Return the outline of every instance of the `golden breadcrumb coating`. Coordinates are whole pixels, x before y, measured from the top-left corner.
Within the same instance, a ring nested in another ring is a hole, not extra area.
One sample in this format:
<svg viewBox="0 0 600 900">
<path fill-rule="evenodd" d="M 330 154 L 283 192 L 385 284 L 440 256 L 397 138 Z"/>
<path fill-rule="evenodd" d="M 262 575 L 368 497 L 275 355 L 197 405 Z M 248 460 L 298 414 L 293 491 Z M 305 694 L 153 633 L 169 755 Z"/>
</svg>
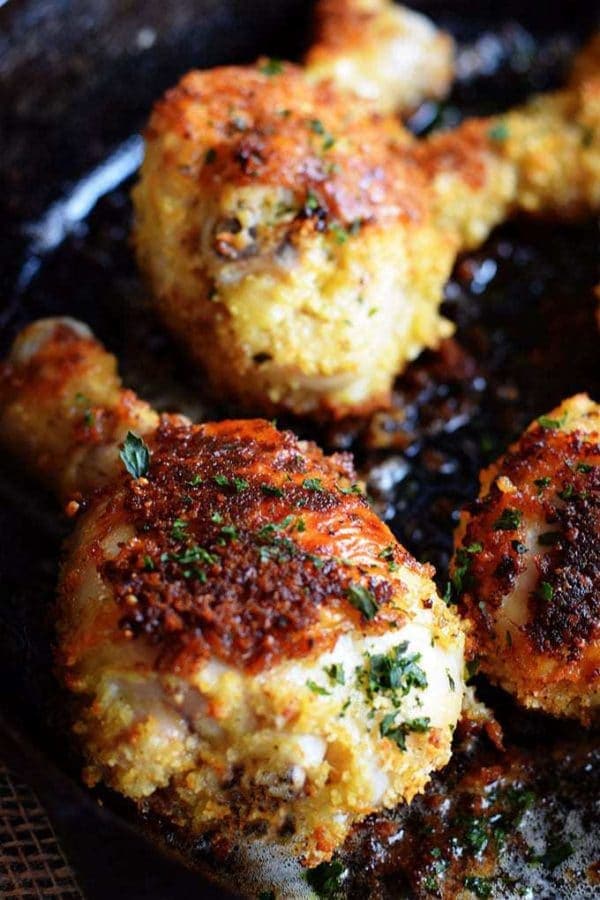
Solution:
<svg viewBox="0 0 600 900">
<path fill-rule="evenodd" d="M 517 212 L 569 220 L 591 214 L 600 207 L 600 78 L 592 74 L 563 91 L 537 98 L 505 115 L 468 121 L 456 129 L 417 142 L 392 118 L 379 115 L 370 103 L 348 95 L 331 83 L 311 83 L 298 67 L 263 60 L 258 66 L 188 73 L 155 107 L 146 135 L 146 156 L 134 194 L 136 252 L 163 320 L 205 370 L 216 394 L 252 409 L 338 417 L 372 410 L 388 402 L 393 379 L 425 347 L 435 348 L 453 327 L 438 314 L 444 287 L 457 252 L 483 242 L 494 226 Z"/>
<path fill-rule="evenodd" d="M 457 537 L 457 551 L 454 561 L 453 580 L 461 611 L 470 624 L 470 650 L 479 657 L 482 670 L 526 706 L 590 723 L 597 715 L 600 704 L 600 406 L 581 393 L 563 402 L 558 408 L 536 420 L 500 460 L 482 473 L 480 497 L 465 512 Z"/>
<path fill-rule="evenodd" d="M 383 113 L 409 112 L 426 98 L 441 99 L 449 91 L 454 72 L 454 43 L 450 35 L 441 31 L 425 16 L 389 0 L 321 0 L 316 5 L 314 42 L 305 57 L 306 73 L 311 80 L 332 79 L 340 88 L 352 91 L 362 98 L 372 100 Z"/>
<path fill-rule="evenodd" d="M 37 468 L 64 491 L 63 466 L 71 467 L 73 439 L 79 456 L 81 510 L 62 565 L 57 608 L 57 664 L 63 680 L 76 699 L 74 728 L 87 760 L 85 776 L 90 785 L 100 780 L 194 835 L 210 832 L 231 843 L 260 835 L 287 847 L 309 865 L 329 858 L 355 821 L 376 810 L 410 800 L 447 761 L 463 695 L 463 636 L 458 619 L 437 596 L 430 567 L 416 562 L 372 511 L 357 483 L 349 455 L 325 456 L 318 448 L 260 419 L 193 425 L 181 417 L 161 416 L 144 440 L 128 436 L 117 467 L 120 432 L 114 429 L 113 465 L 102 470 L 94 486 L 88 462 L 96 449 L 84 409 L 78 410 L 76 394 L 94 398 L 93 415 L 122 421 L 123 397 L 112 359 L 79 324 L 47 319 L 27 328 L 3 374 L 0 407 L 3 441 Z M 36 376 L 45 402 L 37 430 Z M 57 433 L 48 434 L 53 399 Z M 51 442 L 53 461 L 36 454 Z M 28 413 L 29 437 L 18 425 Z M 3 414 L 19 408 L 19 417 Z"/>
<path fill-rule="evenodd" d="M 453 242 L 433 229 L 428 210 L 426 184 L 411 156 L 412 140 L 395 120 L 379 116 L 368 103 L 349 99 L 332 85 L 309 83 L 298 68 L 283 64 L 273 75 L 266 63 L 246 68 L 224 68 L 188 74 L 155 108 L 147 133 L 147 152 L 134 197 L 136 213 L 135 246 L 163 319 L 206 370 L 216 392 L 268 412 L 283 406 L 300 413 L 341 414 L 379 405 L 387 399 L 392 377 L 425 347 L 434 347 L 451 328 L 439 315 L 440 287 L 448 276 L 453 258 Z"/>
</svg>

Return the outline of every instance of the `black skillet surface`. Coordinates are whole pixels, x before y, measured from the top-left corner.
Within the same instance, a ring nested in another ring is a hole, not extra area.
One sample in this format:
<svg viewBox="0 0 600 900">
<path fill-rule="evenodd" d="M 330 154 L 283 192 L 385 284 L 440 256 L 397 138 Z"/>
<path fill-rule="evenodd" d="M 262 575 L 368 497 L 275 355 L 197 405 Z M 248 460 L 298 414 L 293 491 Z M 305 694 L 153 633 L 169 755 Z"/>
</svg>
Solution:
<svg viewBox="0 0 600 900">
<path fill-rule="evenodd" d="M 154 99 L 189 67 L 251 60 L 260 53 L 293 57 L 306 41 L 309 4 L 298 0 L 158 3 L 64 2 L 0 0 L 0 190 L 4 227 L 0 253 L 2 353 L 17 328 L 39 315 L 66 313 L 83 318 L 119 357 L 125 382 L 159 405 L 217 417 L 225 410 L 202 392 L 202 385 L 146 309 L 127 242 L 130 209 L 127 190 L 141 150 L 136 135 Z M 598 276 L 598 239 L 595 224 L 567 228 L 516 222 L 497 231 L 482 250 L 460 261 L 447 291 L 447 314 L 459 324 L 456 341 L 417 361 L 397 386 L 395 413 L 319 432 L 303 421 L 290 424 L 327 445 L 353 448 L 379 509 L 401 539 L 419 558 L 433 560 L 443 583 L 457 509 L 476 492 L 477 472 L 531 419 L 577 389 L 600 398 L 600 370 L 591 288 Z M 120 803 L 109 797 L 91 799 L 77 784 L 77 763 L 64 737 L 63 707 L 51 674 L 51 626 L 46 612 L 51 602 L 60 544 L 65 532 L 50 498 L 35 489 L 13 464 L 3 460 L 0 469 L 0 674 L 3 686 L 1 753 L 22 769 L 46 802 L 88 897 L 178 898 L 213 895 L 203 880 L 157 853 L 122 820 Z M 462 115 L 505 108 L 531 92 L 557 83 L 574 46 L 592 29 L 593 4 L 503 4 L 501 21 L 480 4 L 429 4 L 425 7 L 464 41 L 457 88 L 443 109 L 425 105 L 411 121 L 415 130 L 456 122 Z M 405 857 L 389 856 L 382 833 L 392 834 L 391 817 L 359 832 L 348 846 L 356 870 L 344 883 L 369 896 L 435 895 L 441 881 L 427 881 Z M 547 770 L 574 750 L 561 744 L 561 727 L 517 715 L 505 697 L 492 697 L 515 752 L 530 751 Z M 591 766 L 572 763 L 571 778 L 580 778 L 584 791 L 564 795 L 566 806 L 588 815 L 584 796 L 599 791 Z M 549 879 L 535 896 L 571 897 L 565 880 L 547 865 Z M 569 724 L 568 733 L 583 748 L 585 739 Z M 493 892 L 507 895 L 499 880 Z"/>
</svg>

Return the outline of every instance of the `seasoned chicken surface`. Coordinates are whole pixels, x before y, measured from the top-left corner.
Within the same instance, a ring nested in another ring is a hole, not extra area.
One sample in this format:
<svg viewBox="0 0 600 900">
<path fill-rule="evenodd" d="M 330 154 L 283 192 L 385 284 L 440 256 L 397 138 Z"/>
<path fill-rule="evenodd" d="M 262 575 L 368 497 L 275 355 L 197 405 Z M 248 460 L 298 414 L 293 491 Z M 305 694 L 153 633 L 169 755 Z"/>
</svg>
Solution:
<svg viewBox="0 0 600 900">
<path fill-rule="evenodd" d="M 353 99 L 330 83 L 311 83 L 297 67 L 266 61 L 255 66 L 188 73 L 156 106 L 147 131 L 146 156 L 134 194 L 136 252 L 163 320 L 205 370 L 217 394 L 254 409 L 336 417 L 369 411 L 388 402 L 392 380 L 425 347 L 436 347 L 452 326 L 438 314 L 444 287 L 457 253 L 484 240 L 495 225 L 517 212 L 567 219 L 588 215 L 600 207 L 600 78 L 589 76 L 564 91 L 534 99 L 525 106 L 501 116 L 468 121 L 455 130 L 417 142 L 392 118 L 379 115 L 368 101 Z"/>
<path fill-rule="evenodd" d="M 588 724 L 596 717 L 600 706 L 600 407 L 585 395 L 576 395 L 533 423 L 506 455 L 482 473 L 480 498 L 465 512 L 458 536 L 453 581 L 462 612 L 470 624 L 470 650 L 479 657 L 482 670 L 526 706 L 554 714 L 575 717 Z"/>
<path fill-rule="evenodd" d="M 284 407 L 300 413 L 332 414 L 372 407 L 386 400 L 393 375 L 426 346 L 435 346 L 451 329 L 438 313 L 440 286 L 448 277 L 454 255 L 453 241 L 435 230 L 427 206 L 426 183 L 410 154 L 412 140 L 394 119 L 379 116 L 367 102 L 351 101 L 331 84 L 311 84 L 297 67 L 266 62 L 255 67 L 218 69 L 188 74 L 156 107 L 147 132 L 147 153 L 134 197 L 136 212 L 135 242 L 139 263 L 148 278 L 162 318 L 205 368 L 216 393 L 268 412 Z"/>
<path fill-rule="evenodd" d="M 57 609 L 59 670 L 76 701 L 75 729 L 87 759 L 86 777 L 90 785 L 100 780 L 193 833 L 212 832 L 232 841 L 259 834 L 285 845 L 310 865 L 329 858 L 356 820 L 377 809 L 410 800 L 425 785 L 432 770 L 446 764 L 463 694 L 463 636 L 456 616 L 437 596 L 429 567 L 415 562 L 374 514 L 357 484 L 348 455 L 325 456 L 318 448 L 260 419 L 193 425 L 180 416 L 158 416 L 117 383 L 113 360 L 83 327 L 68 320 L 45 320 L 31 325 L 18 340 L 0 380 L 0 435 L 8 447 L 67 496 L 76 493 L 67 510 L 81 509 L 63 562 Z M 129 434 L 123 443 L 123 431 L 135 425 L 146 441 Z"/>
<path fill-rule="evenodd" d="M 445 96 L 451 85 L 454 69 L 454 43 L 451 36 L 441 31 L 425 16 L 389 0 L 320 0 L 315 11 L 316 23 L 314 41 L 305 59 L 308 77 L 318 80 L 332 79 L 340 88 L 352 91 L 359 96 L 373 101 L 383 113 L 409 112 L 425 99 L 439 99 Z"/>
</svg>

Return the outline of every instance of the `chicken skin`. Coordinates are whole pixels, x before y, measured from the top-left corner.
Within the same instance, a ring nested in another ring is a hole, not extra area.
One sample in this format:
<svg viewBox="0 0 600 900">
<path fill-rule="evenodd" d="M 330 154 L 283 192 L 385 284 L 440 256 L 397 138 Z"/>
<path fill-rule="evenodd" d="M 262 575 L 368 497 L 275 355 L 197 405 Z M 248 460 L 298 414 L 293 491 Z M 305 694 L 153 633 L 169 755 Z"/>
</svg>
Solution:
<svg viewBox="0 0 600 900">
<path fill-rule="evenodd" d="M 305 58 L 306 71 L 309 78 L 317 80 L 333 80 L 340 88 L 351 91 L 361 98 L 372 100 L 382 113 L 409 112 L 425 99 L 441 99 L 449 91 L 454 71 L 454 43 L 451 36 L 441 31 L 425 16 L 388 0 L 320 0 L 315 11 L 316 23 L 314 41 Z"/>
<path fill-rule="evenodd" d="M 494 681 L 513 694 L 523 705 L 557 715 L 579 718 L 586 725 L 596 719 L 600 703 L 600 407 L 585 395 L 576 395 L 533 423 L 502 459 L 482 473 L 480 498 L 465 512 L 458 535 L 453 582 L 462 613 L 469 622 L 471 651 L 479 656 L 481 669 Z"/>
<path fill-rule="evenodd" d="M 417 563 L 369 508 L 346 454 L 330 455 L 261 419 L 194 425 L 181 416 L 158 416 L 116 381 L 114 361 L 83 326 L 68 319 L 35 322 L 18 339 L 0 379 L 0 433 L 6 446 L 57 488 L 77 522 L 64 556 L 57 603 L 58 665 L 64 683 L 75 697 L 75 730 L 87 760 L 86 781 L 101 781 L 193 834 L 216 833 L 225 841 L 260 835 L 282 844 L 309 865 L 328 859 L 355 821 L 375 810 L 409 800 L 425 786 L 431 772 L 447 762 L 463 695 L 463 636 L 457 616 L 438 598 L 428 566 Z"/>
<path fill-rule="evenodd" d="M 205 368 L 216 394 L 228 396 L 247 407 L 270 413 L 283 407 L 299 413 L 338 414 L 376 405 L 386 398 L 393 375 L 426 346 L 435 346 L 451 327 L 438 313 L 440 287 L 449 275 L 454 255 L 453 241 L 434 229 L 427 207 L 426 184 L 410 154 L 411 139 L 395 119 L 382 117 L 366 102 L 352 100 L 328 83 L 311 84 L 298 67 L 280 64 L 274 74 L 268 62 L 244 69 L 231 67 L 190 73 L 156 107 L 147 132 L 147 149 L 139 183 L 134 190 L 136 251 L 163 320 Z"/>
<path fill-rule="evenodd" d="M 253 67 L 191 72 L 156 105 L 146 135 L 146 155 L 134 193 L 135 217 L 134 239 L 138 260 L 163 321 L 204 369 L 216 394 L 250 409 L 270 413 L 282 409 L 319 418 L 365 413 L 388 403 L 393 379 L 425 348 L 434 348 L 453 328 L 439 313 L 444 288 L 458 251 L 481 244 L 493 227 L 518 212 L 568 220 L 587 215 L 600 207 L 600 78 L 591 76 L 556 94 L 541 97 L 503 116 L 468 121 L 455 130 L 416 142 L 394 118 L 380 115 L 369 101 L 353 98 L 330 82 L 312 83 L 298 67 L 265 61 Z"/>
</svg>

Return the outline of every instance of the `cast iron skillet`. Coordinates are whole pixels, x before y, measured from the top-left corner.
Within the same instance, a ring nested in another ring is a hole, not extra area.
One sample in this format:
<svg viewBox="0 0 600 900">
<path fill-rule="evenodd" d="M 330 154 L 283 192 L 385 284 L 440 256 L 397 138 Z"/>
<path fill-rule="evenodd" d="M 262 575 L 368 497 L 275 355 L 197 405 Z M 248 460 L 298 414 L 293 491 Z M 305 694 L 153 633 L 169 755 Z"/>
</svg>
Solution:
<svg viewBox="0 0 600 900">
<path fill-rule="evenodd" d="M 133 4 L 103 0 L 0 0 L 0 202 L 4 208 L 0 263 L 0 350 L 3 354 L 18 327 L 40 315 L 67 313 L 84 319 L 119 358 L 126 383 L 160 406 L 216 417 L 228 412 L 202 393 L 202 385 L 147 310 L 127 241 L 130 211 L 128 189 L 142 150 L 137 135 L 154 100 L 188 68 L 252 60 L 260 53 L 294 58 L 307 41 L 310 4 L 299 0 L 184 0 Z M 475 494 L 478 470 L 533 418 L 576 390 L 586 390 L 600 400 L 600 377 L 591 288 L 597 278 L 598 241 L 595 226 L 560 227 L 515 223 L 499 229 L 484 248 L 459 262 L 447 292 L 446 313 L 458 323 L 457 341 L 421 358 L 397 384 L 396 413 L 319 432 L 304 421 L 290 424 L 329 447 L 353 448 L 379 509 L 401 539 L 420 559 L 432 559 L 444 581 L 457 509 Z M 92 797 L 78 785 L 78 763 L 66 738 L 63 704 L 52 677 L 50 608 L 61 541 L 65 533 L 52 499 L 34 487 L 9 460 L 0 461 L 0 677 L 3 684 L 1 753 L 32 782 L 47 806 L 87 896 L 143 898 L 226 895 L 156 849 L 130 825 L 132 813 L 112 796 Z M 411 121 L 416 131 L 512 105 L 532 91 L 558 84 L 571 51 L 594 26 L 595 4 L 527 3 L 483 4 L 416 4 L 452 29 L 462 43 L 461 77 L 450 101 L 441 108 L 425 105 Z M 534 754 L 541 772 L 561 762 L 584 789 L 563 800 L 593 829 L 583 795 L 598 789 L 587 763 L 578 770 L 573 746 L 587 748 L 586 737 L 570 724 L 566 729 L 576 744 L 563 745 L 560 725 L 518 714 L 506 698 L 482 686 L 507 730 L 510 748 Z M 358 869 L 346 883 L 362 895 L 407 896 L 422 893 L 424 880 L 400 854 L 390 858 L 381 842 L 394 816 L 370 823 L 349 842 L 345 859 Z M 548 865 L 548 877 L 535 896 L 574 896 Z M 180 839 L 163 829 L 160 846 L 182 851 Z M 456 780 L 465 761 L 460 755 L 448 778 Z M 423 825 L 416 807 L 414 827 Z"/>
</svg>

